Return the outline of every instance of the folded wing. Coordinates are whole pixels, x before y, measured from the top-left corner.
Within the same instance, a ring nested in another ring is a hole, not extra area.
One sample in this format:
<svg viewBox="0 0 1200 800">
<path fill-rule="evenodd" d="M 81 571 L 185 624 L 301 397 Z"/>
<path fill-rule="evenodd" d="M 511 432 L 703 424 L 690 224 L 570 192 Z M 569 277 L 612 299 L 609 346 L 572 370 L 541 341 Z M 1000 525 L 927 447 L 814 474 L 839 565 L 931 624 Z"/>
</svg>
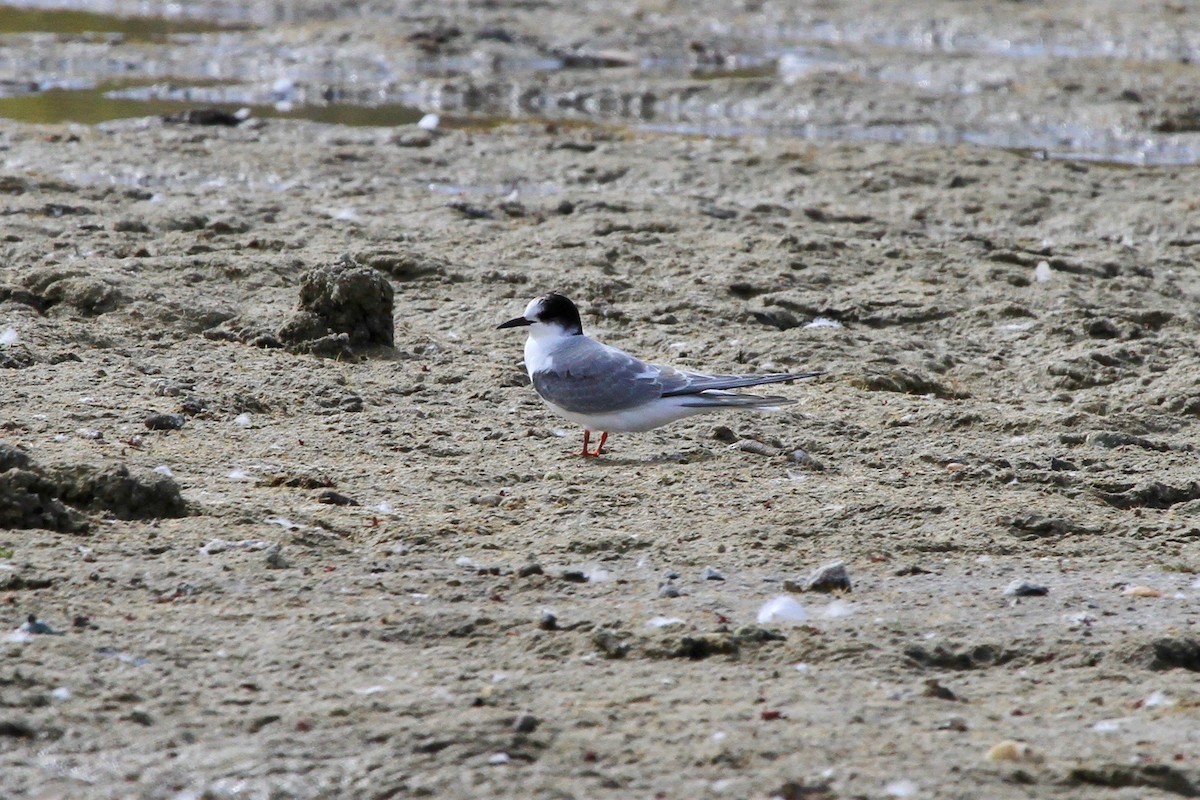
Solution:
<svg viewBox="0 0 1200 800">
<path fill-rule="evenodd" d="M 570 412 L 585 414 L 609 413 L 639 406 L 661 398 L 694 396 L 696 406 L 721 405 L 774 405 L 792 402 L 784 397 L 758 398 L 730 393 L 732 389 L 813 377 L 823 373 L 813 372 L 795 374 L 777 373 L 758 375 L 711 375 L 644 362 L 622 351 L 591 340 L 581 340 L 578 346 L 554 354 L 549 367 L 532 375 L 532 381 L 537 392 L 548 402 Z"/>
</svg>

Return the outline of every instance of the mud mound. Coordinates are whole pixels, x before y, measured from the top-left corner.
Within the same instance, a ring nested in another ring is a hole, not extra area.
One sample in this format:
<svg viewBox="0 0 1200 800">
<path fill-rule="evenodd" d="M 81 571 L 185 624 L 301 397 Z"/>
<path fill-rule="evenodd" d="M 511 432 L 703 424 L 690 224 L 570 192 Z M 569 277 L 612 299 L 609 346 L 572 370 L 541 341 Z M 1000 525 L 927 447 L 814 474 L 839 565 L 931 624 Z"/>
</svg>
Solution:
<svg viewBox="0 0 1200 800">
<path fill-rule="evenodd" d="M 102 467 L 84 464 L 42 469 L 25 454 L 12 446 L 0 443 L 0 527 L 23 529 L 38 528 L 74 533 L 86 533 L 90 527 L 84 513 L 108 514 L 119 519 L 128 520 L 186 516 L 189 512 L 176 483 L 169 477 L 153 474 L 135 477 L 124 464 Z"/>
<path fill-rule="evenodd" d="M 278 331 L 278 338 L 294 352 L 307 352 L 320 355 L 337 355 L 347 348 L 375 345 L 394 346 L 393 304 L 394 290 L 385 277 L 378 271 L 347 258 L 336 263 L 309 270 L 302 278 L 299 309 Z"/>
</svg>

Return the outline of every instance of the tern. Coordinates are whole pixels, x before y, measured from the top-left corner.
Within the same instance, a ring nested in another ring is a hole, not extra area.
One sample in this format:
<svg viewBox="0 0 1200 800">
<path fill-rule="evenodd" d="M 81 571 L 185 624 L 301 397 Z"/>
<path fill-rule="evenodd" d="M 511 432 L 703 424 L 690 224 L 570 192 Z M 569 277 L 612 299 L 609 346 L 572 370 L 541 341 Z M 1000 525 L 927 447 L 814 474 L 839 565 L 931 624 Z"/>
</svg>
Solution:
<svg viewBox="0 0 1200 800">
<path fill-rule="evenodd" d="M 628 353 L 595 340 L 584 333 L 578 309 L 565 295 L 553 292 L 531 300 L 522 315 L 499 325 L 497 329 L 529 327 L 529 334 L 524 347 L 524 361 L 534 389 L 553 412 L 583 427 L 582 457 L 599 457 L 610 432 L 642 432 L 697 414 L 725 409 L 772 411 L 797 401 L 786 397 L 743 394 L 731 390 L 754 386 L 803 379 L 825 374 L 821 371 L 748 375 L 710 374 L 645 362 Z M 595 451 L 589 451 L 590 437 L 595 431 L 601 434 Z"/>
</svg>

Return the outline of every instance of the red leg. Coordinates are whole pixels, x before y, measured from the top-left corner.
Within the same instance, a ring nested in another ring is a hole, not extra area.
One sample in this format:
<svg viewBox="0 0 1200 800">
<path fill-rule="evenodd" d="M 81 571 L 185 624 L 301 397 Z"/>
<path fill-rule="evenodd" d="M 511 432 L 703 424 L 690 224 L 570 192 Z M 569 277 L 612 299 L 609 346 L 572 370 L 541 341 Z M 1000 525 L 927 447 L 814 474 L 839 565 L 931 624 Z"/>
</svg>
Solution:
<svg viewBox="0 0 1200 800">
<path fill-rule="evenodd" d="M 581 456 L 586 457 L 596 457 L 600 456 L 603 447 L 606 441 L 608 433 L 603 431 L 595 452 L 589 451 L 590 435 L 590 431 L 585 429 L 583 435 L 583 446 Z"/>
</svg>

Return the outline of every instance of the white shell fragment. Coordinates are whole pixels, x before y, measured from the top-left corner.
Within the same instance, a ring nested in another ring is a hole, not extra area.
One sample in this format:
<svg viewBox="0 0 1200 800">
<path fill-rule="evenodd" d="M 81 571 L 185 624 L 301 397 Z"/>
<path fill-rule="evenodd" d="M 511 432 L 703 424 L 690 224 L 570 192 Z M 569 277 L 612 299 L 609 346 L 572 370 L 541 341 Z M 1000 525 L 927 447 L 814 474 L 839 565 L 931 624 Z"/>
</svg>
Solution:
<svg viewBox="0 0 1200 800">
<path fill-rule="evenodd" d="M 780 595 L 765 602 L 758 611 L 757 620 L 759 624 L 766 624 L 777 622 L 799 623 L 808 620 L 808 613 L 801 604 L 789 597 Z"/>
</svg>

